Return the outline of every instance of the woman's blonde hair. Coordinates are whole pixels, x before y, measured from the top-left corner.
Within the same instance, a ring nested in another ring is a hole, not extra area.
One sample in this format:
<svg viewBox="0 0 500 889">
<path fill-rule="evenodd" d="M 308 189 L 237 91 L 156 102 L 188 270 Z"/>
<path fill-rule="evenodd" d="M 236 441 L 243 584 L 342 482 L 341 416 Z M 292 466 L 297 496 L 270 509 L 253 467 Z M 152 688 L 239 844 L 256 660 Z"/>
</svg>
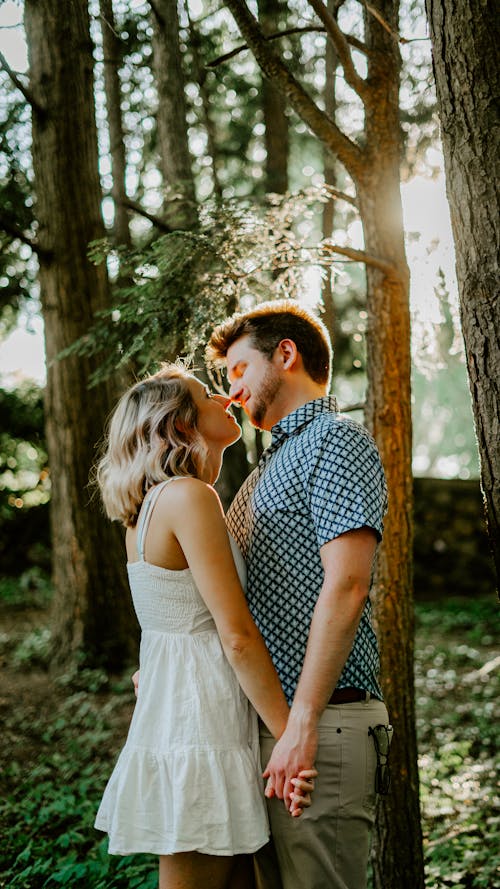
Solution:
<svg viewBox="0 0 500 889">
<path fill-rule="evenodd" d="M 121 398 L 112 415 L 103 448 L 104 452 L 96 467 L 95 476 L 108 517 L 113 520 L 119 520 L 127 527 L 134 527 L 145 494 L 154 485 L 172 476 L 201 476 L 207 457 L 206 444 L 197 429 L 197 408 L 187 384 L 190 376 L 182 366 L 165 363 L 158 372 L 135 384 Z"/>
</svg>

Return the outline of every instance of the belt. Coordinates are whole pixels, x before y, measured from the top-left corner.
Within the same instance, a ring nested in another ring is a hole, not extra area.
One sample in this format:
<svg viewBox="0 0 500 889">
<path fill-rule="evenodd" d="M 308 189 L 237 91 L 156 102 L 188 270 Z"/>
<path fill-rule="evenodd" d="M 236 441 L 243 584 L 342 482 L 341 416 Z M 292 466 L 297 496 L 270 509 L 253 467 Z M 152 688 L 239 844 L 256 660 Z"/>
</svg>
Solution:
<svg viewBox="0 0 500 889">
<path fill-rule="evenodd" d="M 331 705 L 350 703 L 369 700 L 371 696 L 370 693 L 362 689 L 346 687 L 348 688 L 344 688 L 336 689 L 333 693 L 328 703 Z"/>
</svg>

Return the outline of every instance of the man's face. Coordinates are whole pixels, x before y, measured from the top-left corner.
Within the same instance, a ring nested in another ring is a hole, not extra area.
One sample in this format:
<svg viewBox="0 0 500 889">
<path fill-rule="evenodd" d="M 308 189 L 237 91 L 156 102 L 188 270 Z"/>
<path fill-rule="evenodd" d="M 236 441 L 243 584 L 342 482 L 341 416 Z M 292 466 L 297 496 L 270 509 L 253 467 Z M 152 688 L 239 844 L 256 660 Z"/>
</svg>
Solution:
<svg viewBox="0 0 500 889">
<path fill-rule="evenodd" d="M 283 382 L 281 375 L 275 362 L 267 357 L 251 344 L 251 337 L 247 335 L 238 340 L 229 347 L 226 357 L 228 379 L 230 383 L 230 395 L 233 400 L 239 402 L 252 423 L 259 428 L 268 430 L 280 417 L 274 417 L 276 404 Z"/>
</svg>

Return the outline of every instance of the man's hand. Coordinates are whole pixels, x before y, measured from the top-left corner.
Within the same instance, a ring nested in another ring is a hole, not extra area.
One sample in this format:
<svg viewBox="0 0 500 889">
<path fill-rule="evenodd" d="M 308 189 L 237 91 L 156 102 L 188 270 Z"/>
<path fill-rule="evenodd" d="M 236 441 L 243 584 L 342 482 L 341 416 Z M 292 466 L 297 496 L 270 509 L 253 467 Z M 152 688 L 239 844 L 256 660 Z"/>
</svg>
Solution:
<svg viewBox="0 0 500 889">
<path fill-rule="evenodd" d="M 134 686 L 135 697 L 136 696 L 137 698 L 139 686 L 140 671 L 139 669 L 135 671 L 135 672 L 131 678 Z"/>
<path fill-rule="evenodd" d="M 294 719 L 291 713 L 286 729 L 275 745 L 273 752 L 264 772 L 263 777 L 268 779 L 265 790 L 266 797 L 271 798 L 275 796 L 284 800 L 286 808 L 290 811 L 292 807 L 291 800 L 294 790 L 292 780 L 297 778 L 303 770 L 314 770 L 314 761 L 316 756 L 318 744 L 318 735 L 316 723 Z"/>
</svg>

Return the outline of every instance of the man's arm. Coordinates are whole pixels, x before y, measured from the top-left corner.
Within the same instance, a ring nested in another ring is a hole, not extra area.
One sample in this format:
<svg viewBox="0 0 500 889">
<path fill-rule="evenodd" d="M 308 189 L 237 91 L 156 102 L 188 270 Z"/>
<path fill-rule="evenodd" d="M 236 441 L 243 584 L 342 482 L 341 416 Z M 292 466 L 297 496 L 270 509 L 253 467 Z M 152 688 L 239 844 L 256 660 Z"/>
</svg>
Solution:
<svg viewBox="0 0 500 889">
<path fill-rule="evenodd" d="M 318 745 L 318 723 L 336 685 L 351 649 L 368 594 L 377 539 L 375 532 L 367 526 L 342 534 L 324 545 L 320 551 L 325 574 L 320 594 L 313 613 L 304 663 L 285 731 L 277 743 L 264 773 L 268 780 L 265 795 L 287 799 L 291 789 L 290 779 L 302 770 L 313 767 Z"/>
</svg>

